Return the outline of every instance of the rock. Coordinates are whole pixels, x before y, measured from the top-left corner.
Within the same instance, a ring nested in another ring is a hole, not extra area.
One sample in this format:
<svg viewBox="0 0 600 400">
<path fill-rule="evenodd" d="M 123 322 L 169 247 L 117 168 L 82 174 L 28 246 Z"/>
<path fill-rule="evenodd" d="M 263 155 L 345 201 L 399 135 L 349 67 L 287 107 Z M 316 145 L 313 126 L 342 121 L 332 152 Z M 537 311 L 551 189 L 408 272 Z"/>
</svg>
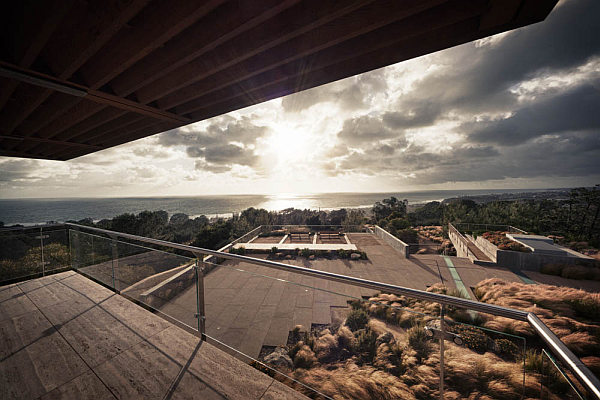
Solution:
<svg viewBox="0 0 600 400">
<path fill-rule="evenodd" d="M 384 343 L 390 344 L 395 342 L 395 339 L 392 333 L 388 332 L 387 332 L 378 336 L 376 340 L 376 346 L 378 346 Z"/>
<path fill-rule="evenodd" d="M 354 260 L 359 260 L 361 258 L 361 254 L 357 253 L 352 253 L 350 256 L 351 259 Z"/>
<path fill-rule="evenodd" d="M 307 258 L 310 260 L 315 260 L 315 255 L 311 255 Z"/>
<path fill-rule="evenodd" d="M 278 347 L 272 352 L 268 355 L 264 357 L 264 362 L 278 369 L 282 368 L 290 370 L 293 369 L 293 362 L 284 348 Z"/>
<path fill-rule="evenodd" d="M 287 260 L 291 260 L 293 258 L 291 254 L 290 256 L 289 254 L 285 256 L 286 261 Z"/>
</svg>

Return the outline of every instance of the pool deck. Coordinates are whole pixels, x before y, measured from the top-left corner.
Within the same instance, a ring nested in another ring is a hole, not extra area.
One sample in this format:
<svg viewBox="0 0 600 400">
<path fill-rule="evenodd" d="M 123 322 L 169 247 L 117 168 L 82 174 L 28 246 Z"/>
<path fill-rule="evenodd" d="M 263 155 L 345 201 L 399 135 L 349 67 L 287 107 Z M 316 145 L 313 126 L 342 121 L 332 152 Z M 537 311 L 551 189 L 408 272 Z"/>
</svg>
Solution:
<svg viewBox="0 0 600 400">
<path fill-rule="evenodd" d="M 75 272 L 71 271 L 0 287 L 0 398 L 5 399 L 163 399 L 167 398 L 238 399 L 306 399 L 306 397 L 180 328 Z"/>
</svg>

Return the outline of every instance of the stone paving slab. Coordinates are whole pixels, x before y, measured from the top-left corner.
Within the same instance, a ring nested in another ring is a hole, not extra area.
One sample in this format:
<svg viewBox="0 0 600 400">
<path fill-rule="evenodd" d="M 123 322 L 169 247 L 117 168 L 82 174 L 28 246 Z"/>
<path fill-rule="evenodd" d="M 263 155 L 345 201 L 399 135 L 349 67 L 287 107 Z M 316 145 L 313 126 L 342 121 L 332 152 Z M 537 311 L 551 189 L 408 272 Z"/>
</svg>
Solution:
<svg viewBox="0 0 600 400">
<path fill-rule="evenodd" d="M 175 399 L 252 399 L 269 398 L 296 399 L 305 397 L 246 364 L 120 296 L 73 272 L 67 272 L 0 288 L 0 313 L 4 318 L 0 323 L 0 399 L 7 399 L 140 399 L 163 399 L 168 393 Z M 269 306 L 248 318 L 254 328 L 264 327 L 271 318 L 275 306 Z M 247 329 L 227 331 L 232 340 L 247 336 Z"/>
</svg>

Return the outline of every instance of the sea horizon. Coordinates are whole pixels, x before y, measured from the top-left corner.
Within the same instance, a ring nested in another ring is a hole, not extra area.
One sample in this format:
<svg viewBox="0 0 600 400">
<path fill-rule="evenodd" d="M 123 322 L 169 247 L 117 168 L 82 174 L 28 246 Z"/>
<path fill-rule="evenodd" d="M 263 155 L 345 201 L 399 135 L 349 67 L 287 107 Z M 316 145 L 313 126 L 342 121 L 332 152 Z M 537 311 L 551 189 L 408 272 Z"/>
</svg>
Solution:
<svg viewBox="0 0 600 400">
<path fill-rule="evenodd" d="M 401 200 L 407 199 L 409 204 L 417 204 L 457 197 L 492 194 L 538 192 L 564 190 L 560 188 L 527 188 L 523 189 L 479 189 L 457 190 L 432 190 L 389 192 L 341 192 L 306 194 L 287 194 L 265 195 L 245 194 L 225 195 L 130 197 L 104 197 L 1 199 L 0 200 L 0 220 L 6 225 L 35 225 L 53 221 L 60 222 L 90 218 L 95 221 L 110 218 L 126 213 L 136 214 L 142 211 L 166 211 L 170 216 L 176 213 L 184 213 L 192 218 L 202 215 L 209 217 L 222 216 L 240 212 L 250 207 L 266 209 L 270 211 L 279 211 L 289 208 L 323 210 L 369 208 L 377 201 L 394 196 Z"/>
</svg>

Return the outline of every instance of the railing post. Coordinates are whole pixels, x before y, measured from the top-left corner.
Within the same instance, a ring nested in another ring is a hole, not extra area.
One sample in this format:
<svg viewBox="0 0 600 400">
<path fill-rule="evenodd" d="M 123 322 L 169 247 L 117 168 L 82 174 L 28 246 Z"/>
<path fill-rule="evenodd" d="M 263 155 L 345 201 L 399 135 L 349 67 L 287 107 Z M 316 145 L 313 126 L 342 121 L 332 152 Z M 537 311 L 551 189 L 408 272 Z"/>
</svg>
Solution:
<svg viewBox="0 0 600 400">
<path fill-rule="evenodd" d="M 440 336 L 440 383 L 439 387 L 440 393 L 440 400 L 444 400 L 444 383 L 445 363 L 444 359 L 445 345 L 445 339 L 446 331 L 444 319 L 445 311 L 445 304 L 440 304 L 441 307 L 440 312 L 440 329 L 442 333 Z"/>
<path fill-rule="evenodd" d="M 114 290 L 118 291 L 117 286 L 116 288 L 115 270 L 118 269 L 118 243 L 115 236 L 114 235 L 111 239 L 112 260 L 111 264 L 112 266 L 112 285 Z"/>
<path fill-rule="evenodd" d="M 205 263 L 197 258 L 195 266 L 196 278 L 196 290 L 197 308 L 197 312 L 195 316 L 197 320 L 197 326 L 199 334 L 200 334 L 201 340 L 206 341 L 205 328 L 205 318 L 204 295 L 204 277 Z"/>
<path fill-rule="evenodd" d="M 40 227 L 40 238 L 41 248 L 40 246 L 41 252 L 41 258 L 42 272 L 42 276 L 45 276 L 45 266 L 44 257 L 43 238 L 43 229 L 44 228 Z"/>
</svg>

